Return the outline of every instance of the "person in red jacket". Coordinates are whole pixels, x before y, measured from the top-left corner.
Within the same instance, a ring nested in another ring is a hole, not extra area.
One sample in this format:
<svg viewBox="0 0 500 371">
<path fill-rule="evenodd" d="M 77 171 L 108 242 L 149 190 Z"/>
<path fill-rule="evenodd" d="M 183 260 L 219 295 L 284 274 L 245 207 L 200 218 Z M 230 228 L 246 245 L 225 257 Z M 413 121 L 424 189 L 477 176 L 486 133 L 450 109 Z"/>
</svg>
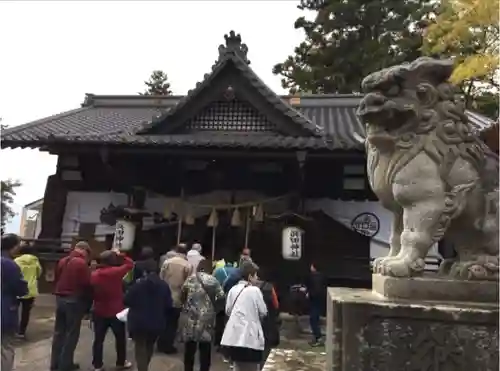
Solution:
<svg viewBox="0 0 500 371">
<path fill-rule="evenodd" d="M 75 364 L 73 359 L 75 350 L 79 339 L 82 319 L 89 308 L 91 303 L 90 269 L 88 264 L 90 259 L 91 249 L 87 242 L 79 241 L 75 246 L 68 256 L 60 260 L 55 270 L 55 288 L 54 293 L 56 297 L 56 310 L 54 332 L 52 343 L 50 366 L 51 370 L 64 371 L 72 371 L 79 368 L 78 364 Z"/>
<path fill-rule="evenodd" d="M 103 349 L 105 337 L 109 327 L 115 336 L 117 356 L 116 365 L 118 369 L 128 369 L 133 365 L 126 360 L 126 328 L 125 323 L 117 319 L 116 315 L 124 309 L 123 277 L 133 268 L 133 261 L 128 257 L 123 254 L 122 255 L 118 249 L 114 248 L 100 254 L 99 261 L 100 265 L 96 270 L 91 273 L 91 283 L 93 290 L 93 324 L 94 328 L 93 359 L 92 363 L 95 370 L 102 370 L 103 366 Z"/>
</svg>

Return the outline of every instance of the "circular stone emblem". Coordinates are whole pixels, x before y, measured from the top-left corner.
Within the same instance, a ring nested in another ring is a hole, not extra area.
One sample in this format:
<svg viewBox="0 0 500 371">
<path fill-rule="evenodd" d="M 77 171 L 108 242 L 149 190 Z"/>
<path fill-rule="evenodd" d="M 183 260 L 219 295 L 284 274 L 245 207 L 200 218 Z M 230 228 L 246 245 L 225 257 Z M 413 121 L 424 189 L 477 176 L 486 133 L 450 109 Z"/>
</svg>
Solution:
<svg viewBox="0 0 500 371">
<path fill-rule="evenodd" d="M 370 237 L 374 237 L 379 232 L 380 228 L 380 220 L 376 215 L 372 213 L 366 212 L 367 213 L 362 213 L 358 215 L 352 220 L 351 225 L 352 229 L 363 235 Z"/>
</svg>

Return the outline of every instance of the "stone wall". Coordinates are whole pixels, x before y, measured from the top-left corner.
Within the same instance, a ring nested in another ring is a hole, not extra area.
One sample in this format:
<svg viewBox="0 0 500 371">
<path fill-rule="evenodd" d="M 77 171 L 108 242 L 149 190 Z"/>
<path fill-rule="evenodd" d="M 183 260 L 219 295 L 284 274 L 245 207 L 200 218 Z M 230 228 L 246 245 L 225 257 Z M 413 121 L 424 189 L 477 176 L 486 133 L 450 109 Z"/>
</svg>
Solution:
<svg viewBox="0 0 500 371">
<path fill-rule="evenodd" d="M 498 304 L 490 304 L 447 302 L 420 302 L 408 300 L 389 300 L 367 290 L 340 288 L 330 288 L 328 294 L 327 335 L 327 371 L 468 371 L 472 370 L 497 371 L 499 367 L 498 348 L 498 323 L 499 315 Z"/>
</svg>

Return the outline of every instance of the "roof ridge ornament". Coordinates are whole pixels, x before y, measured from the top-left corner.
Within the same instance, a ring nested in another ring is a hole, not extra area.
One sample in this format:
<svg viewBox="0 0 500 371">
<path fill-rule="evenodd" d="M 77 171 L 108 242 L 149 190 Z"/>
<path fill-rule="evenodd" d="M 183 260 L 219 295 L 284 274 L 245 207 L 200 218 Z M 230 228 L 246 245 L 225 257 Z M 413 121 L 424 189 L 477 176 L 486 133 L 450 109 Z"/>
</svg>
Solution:
<svg viewBox="0 0 500 371">
<path fill-rule="evenodd" d="M 225 40 L 227 44 L 225 46 L 221 44 L 218 49 L 219 53 L 219 57 L 218 62 L 219 62 L 225 57 L 229 54 L 233 54 L 239 56 L 247 65 L 251 64 L 247 57 L 248 49 L 247 45 L 241 42 L 241 35 L 236 33 L 232 29 L 229 34 L 224 35 Z"/>
</svg>

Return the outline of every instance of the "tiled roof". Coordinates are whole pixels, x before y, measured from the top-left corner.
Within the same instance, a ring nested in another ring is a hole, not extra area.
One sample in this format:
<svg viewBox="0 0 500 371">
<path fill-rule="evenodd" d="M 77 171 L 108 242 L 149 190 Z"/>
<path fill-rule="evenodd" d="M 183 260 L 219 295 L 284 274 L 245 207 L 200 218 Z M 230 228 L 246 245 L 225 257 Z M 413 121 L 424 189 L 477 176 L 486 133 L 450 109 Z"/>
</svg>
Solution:
<svg viewBox="0 0 500 371">
<path fill-rule="evenodd" d="M 282 135 L 274 135 L 259 133 L 214 133 L 155 135 L 135 134 L 139 129 L 175 105 L 183 97 L 103 96 L 91 96 L 83 107 L 30 123 L 5 130 L 2 134 L 2 147 L 37 147 L 57 141 L 68 141 L 82 143 L 108 143 L 146 145 L 225 147 L 292 148 L 330 149 L 339 148 L 357 148 L 361 145 L 364 129 L 357 119 L 355 113 L 358 98 L 339 96 L 326 99 L 321 97 L 301 98 L 301 104 L 295 106 L 308 120 L 324 130 L 324 135 L 315 137 L 303 137 L 295 138 Z M 288 101 L 290 97 L 284 97 L 283 101 Z"/>
<path fill-rule="evenodd" d="M 29 123 L 4 130 L 1 137 L 2 147 L 29 147 L 34 148 L 60 141 L 67 141 L 79 143 L 89 143 L 130 144 L 142 146 L 231 147 L 304 149 L 361 149 L 365 132 L 355 113 L 360 97 L 344 95 L 308 95 L 300 97 L 300 103 L 294 102 L 293 106 L 314 124 L 322 128 L 323 133 L 322 137 L 292 137 L 281 135 L 271 135 L 264 133 L 241 133 L 207 132 L 188 134 L 154 135 L 136 135 L 137 130 L 177 104 L 182 97 L 176 96 L 169 97 L 139 96 L 94 96 L 90 95 L 83 107 Z M 495 123 L 491 120 L 474 112 L 467 112 L 471 125 L 480 132 Z M 297 97 L 284 96 L 280 98 L 286 102 L 297 101 Z"/>
<path fill-rule="evenodd" d="M 291 121 L 303 129 L 309 135 L 322 136 L 322 128 L 316 125 L 308 118 L 274 93 L 237 54 L 230 53 L 226 55 L 212 67 L 212 73 L 206 75 L 203 81 L 197 84 L 196 88 L 188 92 L 186 96 L 181 99 L 175 107 L 156 118 L 139 130 L 138 134 L 146 134 L 151 129 L 167 120 L 183 108 L 191 99 L 196 99 L 198 94 L 204 89 L 209 89 L 209 85 L 216 77 L 218 73 L 231 63 L 244 75 L 247 80 L 272 106 L 283 114 L 289 117 Z"/>
</svg>

